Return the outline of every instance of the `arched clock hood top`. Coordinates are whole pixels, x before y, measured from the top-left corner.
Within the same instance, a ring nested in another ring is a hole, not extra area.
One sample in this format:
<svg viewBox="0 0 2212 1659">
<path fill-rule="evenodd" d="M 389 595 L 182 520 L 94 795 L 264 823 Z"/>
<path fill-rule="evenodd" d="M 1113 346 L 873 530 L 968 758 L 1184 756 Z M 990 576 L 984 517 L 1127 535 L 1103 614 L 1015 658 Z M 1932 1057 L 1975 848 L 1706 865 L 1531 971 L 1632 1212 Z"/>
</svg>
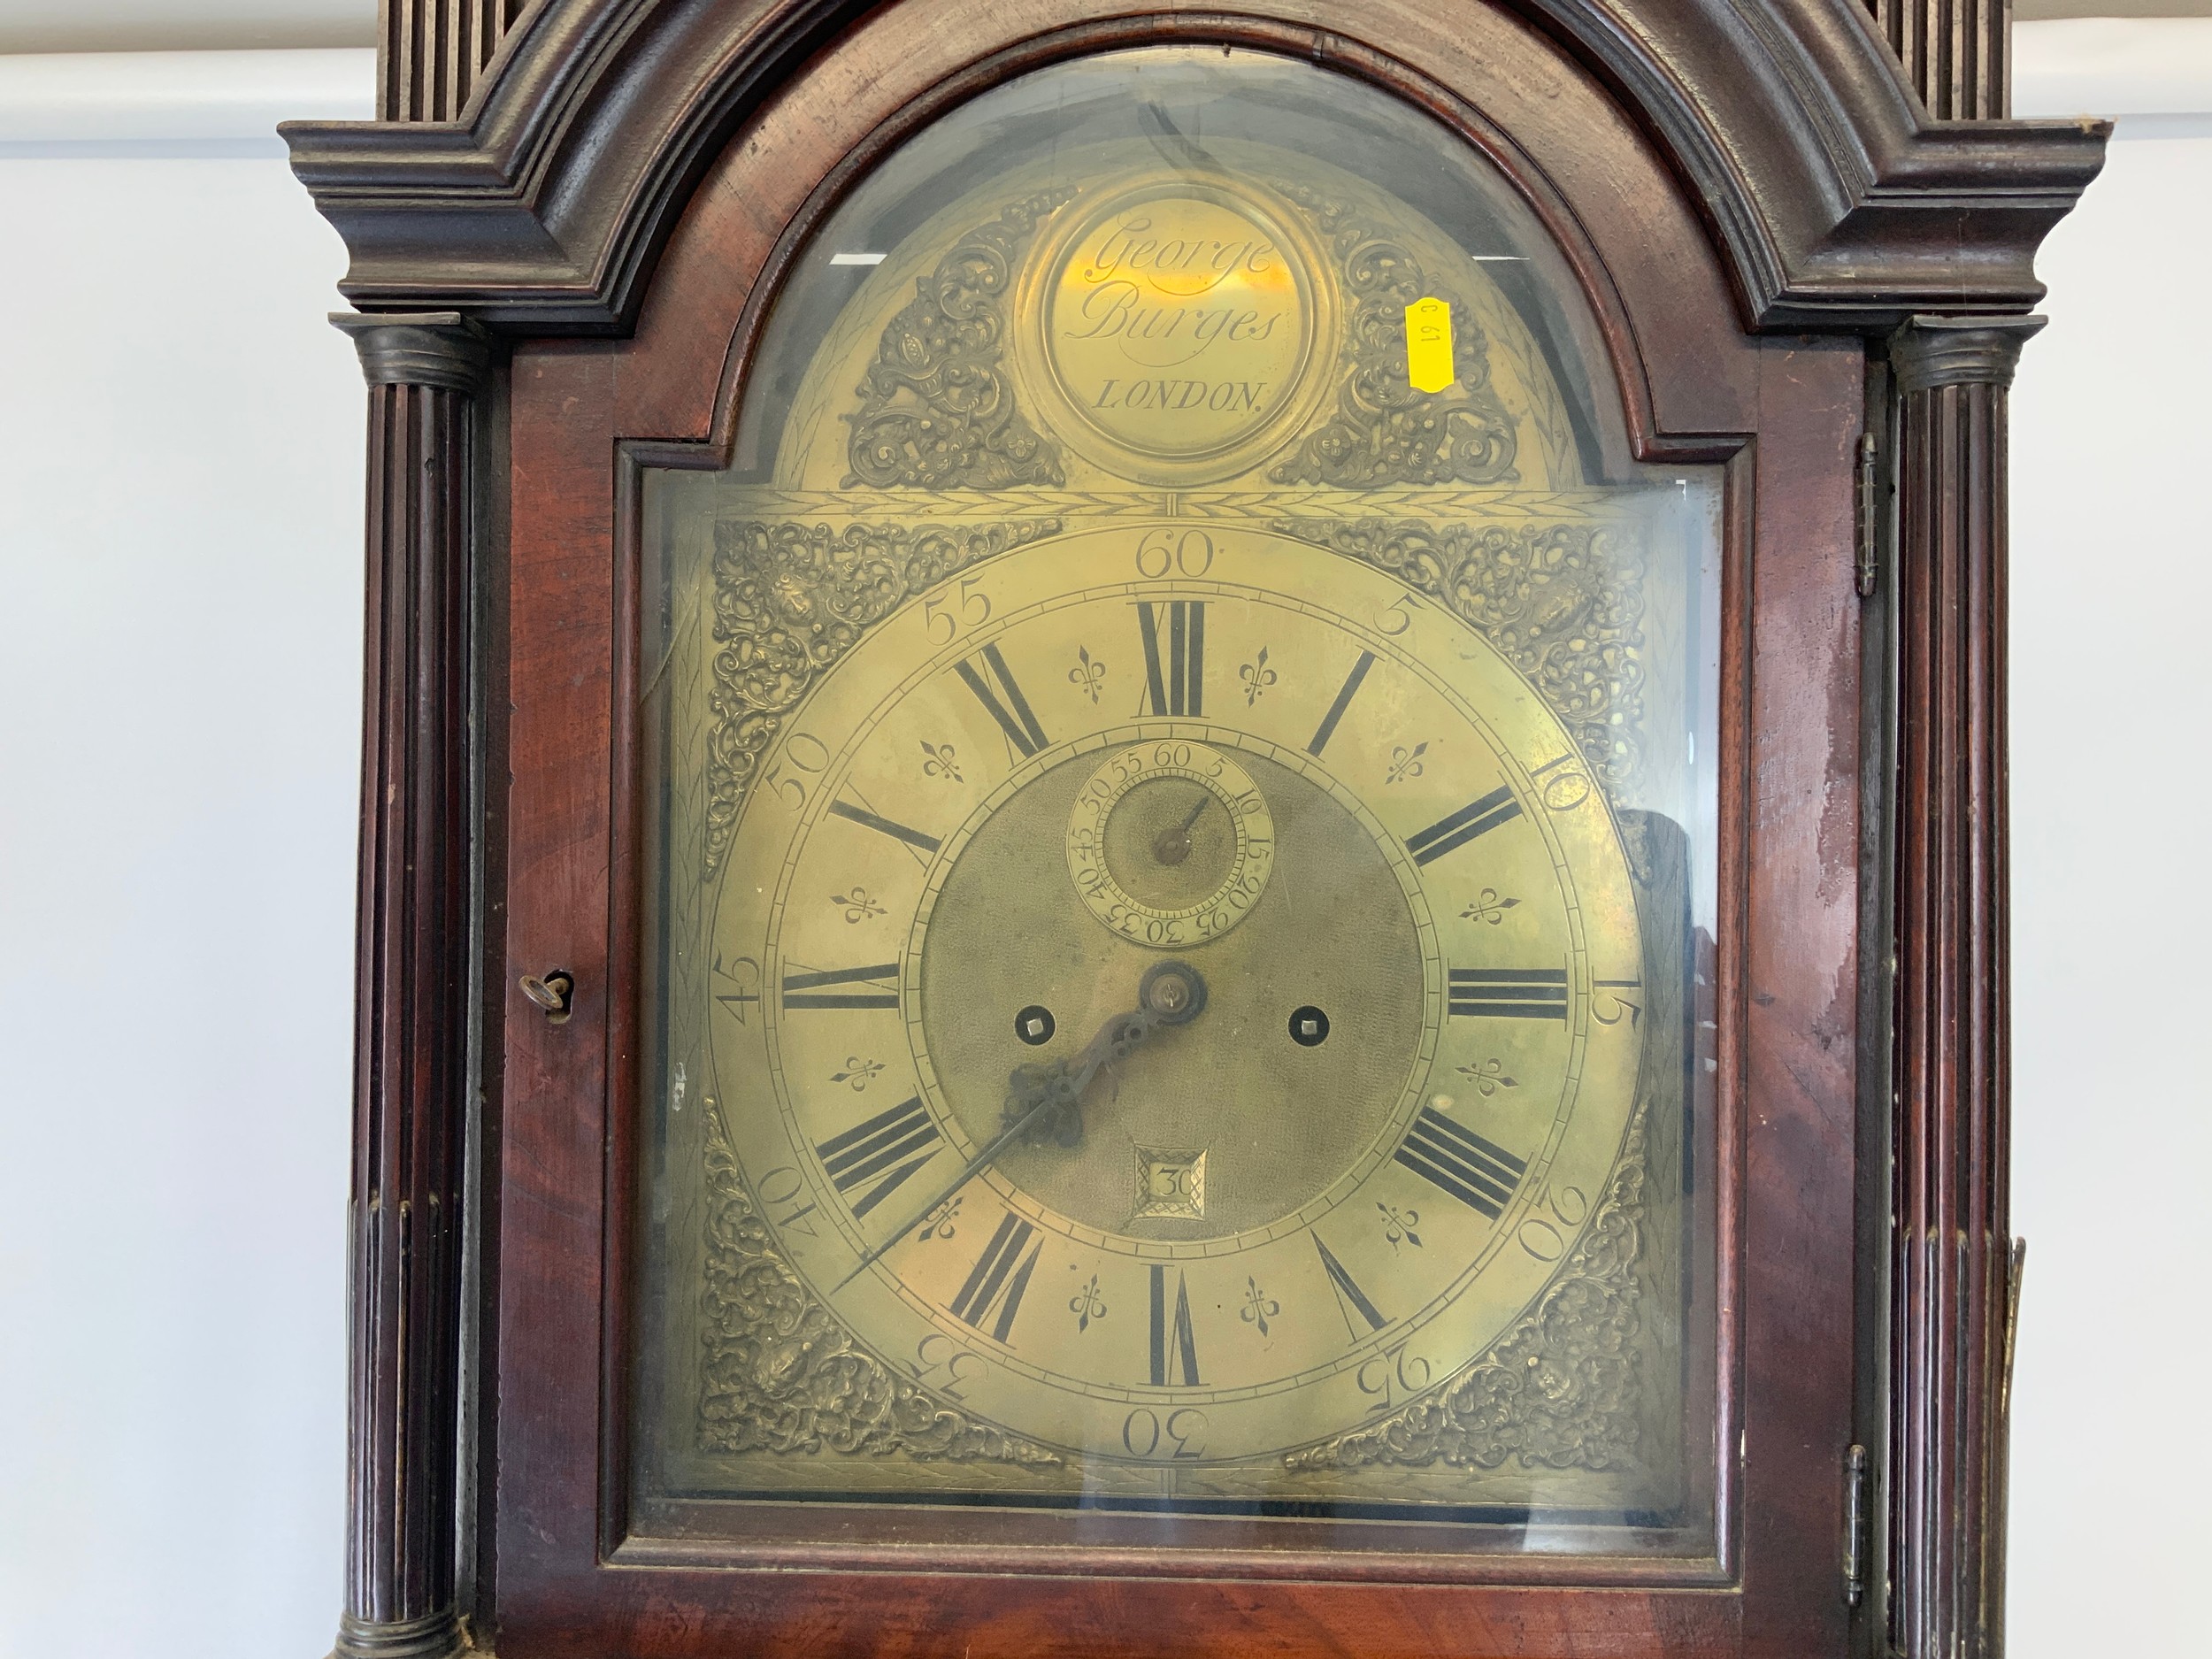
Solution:
<svg viewBox="0 0 2212 1659">
<path fill-rule="evenodd" d="M 1142 12 L 1104 17 L 1087 0 L 1024 0 L 987 8 L 1004 45 L 979 54 L 867 146 L 870 152 L 987 86 L 1055 60 L 1148 39 L 1216 42 L 1285 52 L 1388 86 L 1483 144 L 1512 146 L 1552 89 L 1498 71 L 1485 41 L 1534 32 L 1559 58 L 1595 71 L 1697 203 L 1749 326 L 1764 330 L 1886 333 L 1915 311 L 2004 315 L 2027 311 L 2044 292 L 2032 273 L 2033 251 L 2101 166 L 2107 124 L 1934 121 L 1855 0 L 1527 0 L 1509 10 L 1470 4 L 1451 29 L 1394 0 L 1257 0 L 1236 11 L 1156 0 Z M 294 169 L 346 241 L 352 261 L 341 291 L 363 311 L 456 310 L 514 334 L 626 334 L 634 324 L 657 257 L 710 163 L 839 30 L 893 8 L 836 0 L 546 0 L 505 41 L 460 122 L 287 123 Z"/>
</svg>

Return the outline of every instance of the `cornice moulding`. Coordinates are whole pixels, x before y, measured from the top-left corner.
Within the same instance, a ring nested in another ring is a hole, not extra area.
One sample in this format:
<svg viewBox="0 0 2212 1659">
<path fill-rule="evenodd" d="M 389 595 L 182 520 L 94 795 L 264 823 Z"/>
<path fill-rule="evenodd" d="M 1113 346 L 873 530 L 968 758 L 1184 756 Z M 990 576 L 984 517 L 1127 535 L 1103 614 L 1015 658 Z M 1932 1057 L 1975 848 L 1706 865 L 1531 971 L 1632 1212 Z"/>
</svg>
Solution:
<svg viewBox="0 0 2212 1659">
<path fill-rule="evenodd" d="M 1631 12 L 1597 0 L 1532 0 L 1525 19 L 1599 72 L 1663 150 L 1706 215 L 1750 326 L 1764 329 L 1886 333 L 1918 311 L 2001 314 L 2028 311 L 2044 292 L 2032 273 L 2034 248 L 2102 165 L 2102 123 L 1932 122 L 1855 0 L 1650 0 Z M 363 309 L 464 310 L 488 326 L 520 334 L 624 334 L 633 324 L 651 265 L 700 173 L 749 116 L 815 49 L 872 7 L 849 0 L 763 0 L 732 8 L 697 0 L 551 0 L 510 38 L 465 123 L 288 123 L 294 169 L 346 239 L 354 261 L 341 291 Z M 1357 27 L 1358 13 L 1317 0 L 1278 0 L 1264 9 L 1282 24 L 1310 31 L 1321 57 Z M 1228 37 L 1256 14 L 1201 12 L 1184 0 L 1160 0 L 1154 17 L 1188 38 Z"/>
</svg>

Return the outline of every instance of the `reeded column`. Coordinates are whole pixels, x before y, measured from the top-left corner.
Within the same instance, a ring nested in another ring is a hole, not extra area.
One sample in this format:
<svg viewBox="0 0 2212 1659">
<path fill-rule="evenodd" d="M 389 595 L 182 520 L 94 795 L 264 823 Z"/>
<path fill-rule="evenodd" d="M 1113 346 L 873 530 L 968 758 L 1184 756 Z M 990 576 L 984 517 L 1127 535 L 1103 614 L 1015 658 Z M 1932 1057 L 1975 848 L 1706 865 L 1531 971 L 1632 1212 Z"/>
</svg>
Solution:
<svg viewBox="0 0 2212 1659">
<path fill-rule="evenodd" d="M 387 122 L 455 121 L 462 119 L 488 65 L 527 6 L 527 0 L 387 0 L 380 10 L 379 120 Z"/>
<path fill-rule="evenodd" d="M 1978 1659 L 2001 1650 L 2008 1316 L 2015 1273 L 2008 1215 L 2008 1028 L 2006 663 L 2006 394 L 2023 344 L 2043 319 L 1916 317 L 1890 340 L 1897 390 L 1898 769 L 1896 897 L 1893 1383 L 1891 1639 L 1902 1659 Z"/>
<path fill-rule="evenodd" d="M 1899 61 L 1906 81 L 1921 96 L 1931 115 L 1939 119 L 2002 119 L 2009 111 L 2011 7 L 2008 0 L 1865 0 Z"/>
<path fill-rule="evenodd" d="M 349 1526 L 345 1594 L 335 1659 L 443 1659 L 465 1647 L 455 1599 L 465 1141 L 467 1115 L 471 901 L 473 401 L 489 361 L 488 338 L 457 313 L 334 317 L 355 340 L 370 389 L 365 734 L 357 910 L 356 1054 L 349 1269 Z"/>
</svg>

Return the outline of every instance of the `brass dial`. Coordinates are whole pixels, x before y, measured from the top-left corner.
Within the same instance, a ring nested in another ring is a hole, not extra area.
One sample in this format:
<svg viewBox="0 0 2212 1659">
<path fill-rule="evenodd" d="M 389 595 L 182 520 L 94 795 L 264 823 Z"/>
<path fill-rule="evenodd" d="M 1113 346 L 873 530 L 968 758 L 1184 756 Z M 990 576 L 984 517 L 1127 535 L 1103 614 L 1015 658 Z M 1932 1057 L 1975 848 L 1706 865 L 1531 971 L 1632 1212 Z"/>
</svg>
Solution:
<svg viewBox="0 0 2212 1659">
<path fill-rule="evenodd" d="M 920 604 L 892 614 L 825 679 L 766 755 L 735 832 L 731 867 L 777 874 L 725 886 L 716 932 L 722 961 L 757 964 L 764 1022 L 721 1026 L 716 1064 L 725 1094 L 775 1103 L 731 1118 L 730 1139 L 782 1253 L 853 1338 L 904 1372 L 957 1386 L 960 1409 L 1020 1436 L 1113 1464 L 1225 1467 L 1346 1432 L 1414 1384 L 1469 1364 L 1540 1291 L 1590 1216 L 1622 1144 L 1640 1061 L 1635 1021 L 1619 1017 L 1643 971 L 1634 901 L 1611 813 L 1558 721 L 1490 645 L 1379 571 L 1261 530 L 1169 524 L 1091 530 L 997 556 L 964 578 L 958 626 Z M 1164 527 L 1182 552 L 1169 572 L 1145 553 Z M 1169 1023 L 1152 1006 L 1162 984 L 1195 1012 Z"/>
</svg>

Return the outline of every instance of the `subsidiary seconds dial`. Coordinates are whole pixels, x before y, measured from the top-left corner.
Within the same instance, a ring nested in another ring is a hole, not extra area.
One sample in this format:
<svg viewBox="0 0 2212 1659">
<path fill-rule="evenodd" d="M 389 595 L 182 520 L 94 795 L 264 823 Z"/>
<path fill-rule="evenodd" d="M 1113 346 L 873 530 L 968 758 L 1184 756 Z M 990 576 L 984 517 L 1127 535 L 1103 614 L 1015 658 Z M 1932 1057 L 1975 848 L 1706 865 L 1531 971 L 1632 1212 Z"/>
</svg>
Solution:
<svg viewBox="0 0 2212 1659">
<path fill-rule="evenodd" d="M 1084 905 L 1095 918 L 1127 940 L 1156 949 L 1178 949 L 1219 937 L 1250 913 L 1266 887 L 1274 860 L 1275 828 L 1265 797 L 1247 771 L 1220 749 L 1178 737 L 1121 749 L 1100 764 L 1079 793 L 1069 819 L 1065 848 L 1068 868 Z"/>
</svg>

